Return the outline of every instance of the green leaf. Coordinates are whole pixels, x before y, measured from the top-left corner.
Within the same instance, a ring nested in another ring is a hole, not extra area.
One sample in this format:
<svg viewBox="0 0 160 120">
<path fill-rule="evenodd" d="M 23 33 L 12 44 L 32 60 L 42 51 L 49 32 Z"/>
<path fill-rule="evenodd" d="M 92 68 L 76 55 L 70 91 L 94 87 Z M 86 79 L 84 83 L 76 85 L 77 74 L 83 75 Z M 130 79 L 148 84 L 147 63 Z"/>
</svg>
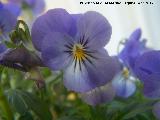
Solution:
<svg viewBox="0 0 160 120">
<path fill-rule="evenodd" d="M 25 115 L 20 116 L 18 120 L 33 120 L 33 116 L 28 112 L 24 114 Z"/>
<path fill-rule="evenodd" d="M 83 120 L 85 119 L 79 116 L 65 116 L 58 119 L 59 120 Z"/>
<path fill-rule="evenodd" d="M 52 116 L 46 104 L 42 102 L 42 101 L 32 94 L 27 92 L 21 91 L 21 94 L 23 98 L 24 98 L 26 103 L 30 109 L 34 112 L 35 112 L 35 115 L 36 113 L 38 117 L 42 120 L 52 120 Z"/>
<path fill-rule="evenodd" d="M 5 45 L 9 48 L 16 48 L 18 46 L 16 45 L 10 41 L 4 41 Z"/>
<path fill-rule="evenodd" d="M 126 103 L 119 101 L 114 100 L 114 101 L 111 102 L 108 106 L 108 110 L 113 110 L 114 109 L 119 110 L 123 109 L 126 105 Z"/>
<path fill-rule="evenodd" d="M 10 90 L 6 93 L 7 95 L 8 100 L 11 105 L 14 110 L 15 108 L 15 112 L 16 111 L 22 115 L 23 115 L 29 110 L 27 105 L 24 99 L 20 94 L 19 91 L 15 90 Z"/>
<path fill-rule="evenodd" d="M 123 116 L 123 120 L 132 118 L 143 113 L 152 109 L 152 106 L 155 101 L 149 101 L 151 102 L 147 102 L 136 105 L 132 110 Z"/>
<path fill-rule="evenodd" d="M 39 99 L 39 98 L 32 94 L 28 92 L 17 90 L 10 90 L 8 95 L 8 98 L 13 107 L 15 108 L 17 112 L 18 112 L 22 115 L 28 111 L 31 110 L 40 118 L 38 119 L 45 120 L 52 120 L 52 116 L 46 104 Z"/>
</svg>

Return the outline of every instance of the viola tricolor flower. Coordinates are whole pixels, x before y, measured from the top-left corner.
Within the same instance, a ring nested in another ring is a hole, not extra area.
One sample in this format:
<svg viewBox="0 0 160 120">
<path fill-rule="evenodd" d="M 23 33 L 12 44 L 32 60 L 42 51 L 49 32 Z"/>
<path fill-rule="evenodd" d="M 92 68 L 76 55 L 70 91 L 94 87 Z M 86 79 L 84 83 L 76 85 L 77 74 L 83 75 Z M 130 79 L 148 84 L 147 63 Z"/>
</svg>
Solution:
<svg viewBox="0 0 160 120">
<path fill-rule="evenodd" d="M 122 72 L 118 75 L 115 78 L 112 83 L 116 90 L 117 95 L 125 98 L 130 96 L 134 93 L 136 89 L 135 80 L 137 78 L 133 78 L 137 76 L 135 76 L 134 68 L 136 59 L 141 55 L 147 50 L 146 46 L 145 45 L 146 41 L 144 38 L 141 42 L 140 40 L 141 36 L 141 29 L 136 29 L 130 36 L 127 40 L 124 45 L 124 47 L 120 53 L 118 55 L 124 66 L 124 68 Z"/>
<path fill-rule="evenodd" d="M 77 15 L 73 15 L 68 13 L 63 9 L 54 9 L 49 11 L 37 19 L 34 24 L 32 30 L 32 38 L 34 46 L 42 53 L 42 58 L 44 62 L 47 66 L 53 70 L 63 70 L 64 74 L 64 84 L 69 90 L 73 90 L 77 92 L 86 92 L 95 88 L 106 84 L 112 79 L 112 75 L 116 69 L 116 67 L 112 59 L 104 48 L 104 46 L 108 43 L 111 36 L 111 26 L 105 17 L 98 13 L 93 11 L 85 12 L 87 13 Z"/>
<path fill-rule="evenodd" d="M 4 7 L 2 3 L 0 3 L 0 43 L 1 41 L 0 46 L 0 53 L 2 53 L 6 48 L 4 44 L 3 45 L 2 40 L 4 40 L 8 39 L 8 33 L 12 31 L 14 28 L 16 24 L 17 19 L 15 15 L 12 14 L 9 10 Z"/>
<path fill-rule="evenodd" d="M 153 51 L 155 50 L 151 51 L 145 53 L 136 60 L 135 70 L 136 72 L 137 77 L 143 82 L 144 86 L 144 95 L 151 98 L 160 98 L 160 51 Z"/>
</svg>

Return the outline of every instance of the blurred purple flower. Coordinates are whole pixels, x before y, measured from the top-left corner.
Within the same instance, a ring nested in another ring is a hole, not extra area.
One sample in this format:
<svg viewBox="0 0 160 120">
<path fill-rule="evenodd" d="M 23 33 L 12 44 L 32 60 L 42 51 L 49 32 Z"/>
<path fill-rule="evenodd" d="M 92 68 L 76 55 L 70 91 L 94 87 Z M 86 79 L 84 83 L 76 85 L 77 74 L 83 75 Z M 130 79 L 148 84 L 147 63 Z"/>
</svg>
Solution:
<svg viewBox="0 0 160 120">
<path fill-rule="evenodd" d="M 20 5 L 18 5 L 15 3 L 10 2 L 4 3 L 0 1 L 0 9 L 2 9 L 2 8 L 7 10 L 13 14 L 14 16 L 18 17 L 20 14 L 21 10 L 19 6 Z"/>
<path fill-rule="evenodd" d="M 130 71 L 133 72 L 132 74 L 134 74 L 134 72 L 133 69 L 134 71 L 135 62 L 136 58 L 143 54 L 147 49 L 145 45 L 146 45 L 146 41 L 144 38 L 141 42 L 140 39 L 142 33 L 141 29 L 136 29 L 130 36 L 127 40 L 124 47 L 120 53 L 119 52 L 119 57 L 122 61 L 124 65 L 128 68 L 129 68 Z"/>
<path fill-rule="evenodd" d="M 34 14 L 39 14 L 43 12 L 45 8 L 45 1 L 43 0 L 9 0 L 9 2 L 14 3 L 20 6 L 21 6 L 22 10 L 24 8 L 28 8 L 32 10 Z"/>
<path fill-rule="evenodd" d="M 0 4 L 0 43 L 1 41 L 0 46 L 0 53 L 1 53 L 6 50 L 6 48 L 4 44 L 3 45 L 2 40 L 4 40 L 8 39 L 8 33 L 12 31 L 14 28 L 16 24 L 17 18 L 16 20 L 16 16 L 11 13 L 7 8 L 6 10 L 6 6 L 5 8 L 1 2 Z"/>
<path fill-rule="evenodd" d="M 160 51 L 150 51 L 145 53 L 136 60 L 135 69 L 137 77 L 142 81 L 143 81 L 144 85 L 144 95 L 151 98 L 160 98 Z"/>
<path fill-rule="evenodd" d="M 141 42 L 140 40 L 141 34 L 141 29 L 136 29 L 130 36 L 127 40 L 124 47 L 120 53 L 118 55 L 121 60 L 123 65 L 124 65 L 124 70 L 114 79 L 112 83 L 116 90 L 117 95 L 126 98 L 130 96 L 134 93 L 136 89 L 135 80 L 136 75 L 134 70 L 135 64 L 136 59 L 141 55 L 148 50 L 145 45 L 146 41 L 144 38 Z"/>
<path fill-rule="evenodd" d="M 32 9 L 33 13 L 38 14 L 42 13 L 44 11 L 45 5 L 45 1 L 43 0 L 24 0 L 28 6 Z"/>
<path fill-rule="evenodd" d="M 14 16 L 18 17 L 20 14 L 21 10 L 19 6 L 20 5 L 18 5 L 14 3 L 9 2 L 5 4 L 3 4 L 4 9 L 5 9 L 11 12 Z M 1 2 L 0 4 L 2 4 Z"/>
<path fill-rule="evenodd" d="M 105 84 L 111 80 L 115 70 L 115 65 L 111 58 L 103 47 L 108 43 L 111 36 L 111 27 L 106 18 L 100 14 L 96 12 L 90 11 L 84 14 L 72 15 L 68 13 L 62 9 L 54 9 L 49 11 L 45 14 L 37 19 L 34 24 L 32 30 L 32 37 L 33 43 L 37 49 L 42 52 L 42 58 L 44 62 L 47 66 L 53 70 L 64 70 L 64 84 L 68 89 L 73 90 L 77 92 L 86 92 L 97 87 L 101 86 Z"/>
</svg>

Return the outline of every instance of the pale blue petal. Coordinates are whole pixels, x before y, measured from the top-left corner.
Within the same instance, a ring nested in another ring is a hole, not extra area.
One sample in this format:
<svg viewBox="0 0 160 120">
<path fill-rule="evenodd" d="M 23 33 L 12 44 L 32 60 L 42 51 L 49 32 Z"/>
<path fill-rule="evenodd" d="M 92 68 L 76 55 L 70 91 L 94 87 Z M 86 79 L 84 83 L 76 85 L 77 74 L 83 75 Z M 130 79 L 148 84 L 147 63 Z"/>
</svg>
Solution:
<svg viewBox="0 0 160 120">
<path fill-rule="evenodd" d="M 112 82 L 112 84 L 116 91 L 117 96 L 124 97 L 126 98 L 132 95 L 133 95 L 134 91 L 135 93 L 136 87 L 135 81 L 131 80 L 131 78 L 126 78 L 121 74 L 120 74 L 116 76 Z"/>
</svg>

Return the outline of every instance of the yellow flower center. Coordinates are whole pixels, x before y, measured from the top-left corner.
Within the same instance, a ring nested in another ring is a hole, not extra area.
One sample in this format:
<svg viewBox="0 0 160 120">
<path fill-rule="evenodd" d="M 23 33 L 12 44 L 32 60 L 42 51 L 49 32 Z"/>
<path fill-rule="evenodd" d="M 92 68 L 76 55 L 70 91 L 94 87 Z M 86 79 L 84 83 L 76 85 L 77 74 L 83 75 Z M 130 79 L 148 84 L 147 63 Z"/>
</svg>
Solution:
<svg viewBox="0 0 160 120">
<path fill-rule="evenodd" d="M 82 45 L 80 44 L 75 44 L 73 48 L 73 54 L 76 59 L 81 60 L 85 58 L 85 52 Z"/>
<path fill-rule="evenodd" d="M 123 71 L 123 73 L 122 73 L 125 78 L 128 78 L 129 76 L 129 70 L 126 68 L 124 68 Z"/>
</svg>

